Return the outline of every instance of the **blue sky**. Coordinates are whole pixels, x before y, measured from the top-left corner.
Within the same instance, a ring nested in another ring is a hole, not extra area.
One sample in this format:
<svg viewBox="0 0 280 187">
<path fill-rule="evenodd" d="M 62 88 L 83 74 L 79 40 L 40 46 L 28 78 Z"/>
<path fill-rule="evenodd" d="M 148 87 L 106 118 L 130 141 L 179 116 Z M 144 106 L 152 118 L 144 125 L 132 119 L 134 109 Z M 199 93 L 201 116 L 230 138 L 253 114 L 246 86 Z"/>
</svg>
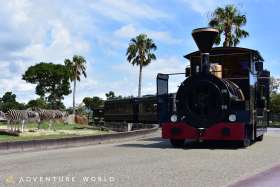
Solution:
<svg viewBox="0 0 280 187">
<path fill-rule="evenodd" d="M 249 38 L 242 40 L 240 46 L 256 49 L 260 51 L 265 60 L 265 67 L 271 70 L 273 76 L 280 77 L 279 65 L 280 61 L 279 45 L 280 41 L 280 26 L 279 22 L 280 16 L 280 2 L 276 0 L 239 0 L 235 1 L 219 0 L 97 0 L 74 0 L 68 1 L 58 0 L 54 1 L 42 0 L 0 0 L 0 70 L 0 96 L 9 91 L 16 93 L 18 101 L 23 102 L 37 98 L 35 91 L 35 85 L 29 84 L 21 80 L 21 76 L 28 67 L 39 62 L 63 63 L 65 58 L 70 58 L 75 54 L 83 55 L 87 61 L 87 70 L 88 78 L 78 83 L 77 92 L 77 100 L 79 104 L 85 96 L 98 96 L 103 97 L 106 92 L 112 90 L 121 95 L 137 95 L 138 68 L 131 65 L 126 61 L 125 53 L 130 39 L 140 33 L 145 33 L 154 40 L 158 47 L 156 52 L 157 60 L 144 69 L 143 88 L 143 94 L 155 94 L 156 86 L 155 77 L 158 72 L 183 72 L 187 62 L 182 56 L 197 49 L 190 34 L 194 28 L 207 26 L 210 14 L 217 6 L 223 6 L 227 4 L 234 4 L 247 16 L 248 22 L 245 28 L 250 34 Z M 183 77 L 171 80 L 170 89 L 175 90 Z M 64 104 L 71 106 L 71 95 L 65 97 Z"/>
</svg>

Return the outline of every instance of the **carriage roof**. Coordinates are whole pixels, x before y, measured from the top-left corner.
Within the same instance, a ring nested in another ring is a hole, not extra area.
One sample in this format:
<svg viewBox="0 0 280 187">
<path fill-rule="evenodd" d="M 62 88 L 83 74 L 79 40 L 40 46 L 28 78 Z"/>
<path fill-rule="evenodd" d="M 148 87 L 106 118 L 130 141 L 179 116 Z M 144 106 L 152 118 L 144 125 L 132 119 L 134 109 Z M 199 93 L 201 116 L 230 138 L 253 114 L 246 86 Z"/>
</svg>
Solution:
<svg viewBox="0 0 280 187">
<path fill-rule="evenodd" d="M 259 52 L 256 50 L 246 48 L 234 47 L 215 47 L 214 49 L 213 47 L 210 53 L 210 56 L 220 55 L 218 56 L 227 55 L 233 55 L 248 54 L 252 54 L 254 59 L 258 61 L 263 61 L 263 59 Z M 190 53 L 184 56 L 186 58 L 187 58 L 189 61 L 191 57 L 199 57 L 200 55 L 200 51 L 197 51 Z"/>
<path fill-rule="evenodd" d="M 156 95 L 145 95 L 141 97 L 132 97 L 122 98 L 118 98 L 104 101 L 106 102 L 104 103 L 127 103 L 135 101 L 143 101 L 150 100 L 154 100 L 156 99 Z"/>
</svg>

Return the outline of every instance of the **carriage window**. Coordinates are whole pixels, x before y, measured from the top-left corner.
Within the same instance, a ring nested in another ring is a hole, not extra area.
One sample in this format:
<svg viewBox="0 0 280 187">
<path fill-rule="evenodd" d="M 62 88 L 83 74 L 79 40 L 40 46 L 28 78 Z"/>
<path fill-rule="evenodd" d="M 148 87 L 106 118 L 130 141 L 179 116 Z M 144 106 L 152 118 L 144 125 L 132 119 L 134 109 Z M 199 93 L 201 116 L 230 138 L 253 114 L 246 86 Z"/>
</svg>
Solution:
<svg viewBox="0 0 280 187">
<path fill-rule="evenodd" d="M 145 104 L 144 105 L 144 111 L 148 113 L 155 112 L 156 112 L 156 105 L 153 104 L 155 103 L 147 103 Z"/>
<path fill-rule="evenodd" d="M 152 103 L 143 103 L 139 105 L 140 107 L 140 111 L 143 113 L 151 113 L 156 112 L 157 108 L 156 109 L 156 104 L 155 104 L 151 102 Z"/>
</svg>

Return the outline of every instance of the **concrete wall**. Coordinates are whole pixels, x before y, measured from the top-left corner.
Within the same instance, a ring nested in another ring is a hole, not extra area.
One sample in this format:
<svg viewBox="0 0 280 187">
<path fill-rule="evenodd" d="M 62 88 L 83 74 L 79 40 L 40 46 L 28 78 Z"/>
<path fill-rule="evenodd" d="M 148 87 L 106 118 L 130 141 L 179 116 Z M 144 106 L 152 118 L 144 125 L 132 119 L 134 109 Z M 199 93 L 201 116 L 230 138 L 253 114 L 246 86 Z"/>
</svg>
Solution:
<svg viewBox="0 0 280 187">
<path fill-rule="evenodd" d="M 104 124 L 104 128 L 105 127 L 113 131 L 120 132 L 125 132 L 137 130 L 143 129 L 147 129 L 155 127 L 159 127 L 158 126 L 157 124 L 150 124 L 134 123 L 117 122 L 107 122 Z"/>
</svg>

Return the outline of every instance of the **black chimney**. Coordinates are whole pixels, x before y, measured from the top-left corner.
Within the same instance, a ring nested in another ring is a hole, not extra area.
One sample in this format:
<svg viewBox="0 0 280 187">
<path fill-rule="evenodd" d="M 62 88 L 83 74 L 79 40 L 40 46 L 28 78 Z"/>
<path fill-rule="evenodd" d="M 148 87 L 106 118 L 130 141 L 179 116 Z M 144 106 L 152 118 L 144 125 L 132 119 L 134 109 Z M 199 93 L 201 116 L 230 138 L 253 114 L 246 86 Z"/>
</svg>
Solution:
<svg viewBox="0 0 280 187">
<path fill-rule="evenodd" d="M 194 39 L 201 53 L 201 69 L 200 71 L 204 73 L 208 73 L 209 71 L 209 54 L 211 50 L 215 40 L 218 34 L 218 30 L 213 28 L 197 28 L 199 29 L 194 29 L 192 32 L 193 39 Z"/>
</svg>

